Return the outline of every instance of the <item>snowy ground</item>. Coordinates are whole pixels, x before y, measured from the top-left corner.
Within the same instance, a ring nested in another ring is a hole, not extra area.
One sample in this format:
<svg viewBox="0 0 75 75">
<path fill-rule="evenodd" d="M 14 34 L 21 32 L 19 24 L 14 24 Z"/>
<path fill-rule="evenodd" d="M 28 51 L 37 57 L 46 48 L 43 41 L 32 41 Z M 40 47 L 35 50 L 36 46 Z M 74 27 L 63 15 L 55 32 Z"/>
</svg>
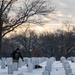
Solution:
<svg viewBox="0 0 75 75">
<path fill-rule="evenodd" d="M 9 75 L 13 75 L 16 75 L 20 73 L 23 73 L 25 75 L 42 75 L 42 73 L 44 70 L 46 65 L 46 61 L 40 64 L 43 68 L 38 69 L 34 69 L 33 72 L 28 73 L 27 67 L 26 66 L 22 66 L 21 69 L 20 67 L 18 71 L 14 71 L 14 72 L 15 73 Z M 65 72 L 64 68 L 63 67 L 61 62 L 59 61 L 55 61 L 52 66 L 51 75 L 66 75 Z M 7 74 L 7 66 L 5 69 L 1 69 L 0 67 L 0 75 L 8 75 L 10 74 Z M 72 73 L 75 74 L 75 63 L 69 62 L 72 69 Z"/>
</svg>

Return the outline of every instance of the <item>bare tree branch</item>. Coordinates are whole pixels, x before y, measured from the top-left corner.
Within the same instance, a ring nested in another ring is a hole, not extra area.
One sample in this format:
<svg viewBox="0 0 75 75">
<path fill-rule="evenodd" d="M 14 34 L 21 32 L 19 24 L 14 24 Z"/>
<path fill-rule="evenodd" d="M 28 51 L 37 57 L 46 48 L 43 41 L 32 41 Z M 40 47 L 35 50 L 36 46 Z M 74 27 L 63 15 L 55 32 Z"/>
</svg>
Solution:
<svg viewBox="0 0 75 75">
<path fill-rule="evenodd" d="M 3 31 L 2 36 L 3 37 L 8 33 L 12 31 L 17 27 L 23 24 L 24 23 L 28 22 L 31 17 L 34 17 L 34 15 L 43 15 L 43 17 L 45 13 L 46 15 L 52 13 L 54 10 L 54 6 L 53 8 L 51 4 L 51 7 L 48 1 L 47 3 L 48 0 L 47 1 L 45 0 L 30 0 L 32 1 L 28 0 L 23 1 L 23 7 L 22 5 L 18 7 L 17 8 L 14 4 L 14 2 L 17 3 L 17 0 L 10 0 L 6 5 L 4 8 L 2 8 L 4 5 L 4 0 L 2 0 L 2 6 L 1 5 L 2 10 L 0 14 L 0 15 L 4 16 L 2 18 L 5 23 L 5 24 L 2 28 L 2 33 Z M 16 13 L 15 18 L 10 17 L 9 19 L 8 17 L 8 13 L 10 13 L 12 11 Z M 19 9 L 18 11 L 16 10 Z M 41 21 L 39 23 L 42 21 L 38 20 Z"/>
</svg>

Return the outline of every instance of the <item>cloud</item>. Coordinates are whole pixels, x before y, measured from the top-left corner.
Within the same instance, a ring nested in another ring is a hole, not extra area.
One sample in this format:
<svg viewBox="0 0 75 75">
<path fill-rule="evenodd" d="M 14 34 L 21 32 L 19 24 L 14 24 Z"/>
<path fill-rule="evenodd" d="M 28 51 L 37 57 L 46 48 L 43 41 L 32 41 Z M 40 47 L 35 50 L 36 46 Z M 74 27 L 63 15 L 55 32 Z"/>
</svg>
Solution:
<svg viewBox="0 0 75 75">
<path fill-rule="evenodd" d="M 57 10 L 56 9 L 56 14 L 53 15 L 59 20 L 57 20 L 58 22 L 61 21 L 61 22 L 65 20 L 69 20 L 72 21 L 70 20 L 74 21 L 75 19 L 75 0 L 53 0 L 54 4 L 55 3 Z"/>
</svg>

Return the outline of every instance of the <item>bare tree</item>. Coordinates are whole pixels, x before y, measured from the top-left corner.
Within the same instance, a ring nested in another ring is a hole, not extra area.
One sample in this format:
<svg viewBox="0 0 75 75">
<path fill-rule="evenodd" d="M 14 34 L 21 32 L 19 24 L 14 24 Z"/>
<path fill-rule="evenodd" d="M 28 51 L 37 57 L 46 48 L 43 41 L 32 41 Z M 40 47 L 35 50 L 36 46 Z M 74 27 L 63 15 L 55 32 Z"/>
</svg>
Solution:
<svg viewBox="0 0 75 75">
<path fill-rule="evenodd" d="M 45 16 L 48 15 L 48 14 L 53 12 L 55 8 L 50 4 L 50 0 L 30 0 L 32 1 L 28 0 L 25 0 L 21 6 L 19 5 L 18 9 L 16 6 L 15 8 L 15 2 L 16 4 L 18 0 L 0 0 L 0 52 L 1 50 L 2 42 L 2 38 L 8 33 L 12 31 L 17 27 L 23 24 L 23 23 L 30 22 L 30 23 L 33 22 L 35 23 L 35 21 L 31 21 L 33 20 L 29 21 L 29 18 L 33 19 L 31 17 L 35 15 L 41 15 Z M 8 17 L 8 16 L 11 11 L 15 12 L 16 13 L 15 18 L 12 18 Z"/>
</svg>

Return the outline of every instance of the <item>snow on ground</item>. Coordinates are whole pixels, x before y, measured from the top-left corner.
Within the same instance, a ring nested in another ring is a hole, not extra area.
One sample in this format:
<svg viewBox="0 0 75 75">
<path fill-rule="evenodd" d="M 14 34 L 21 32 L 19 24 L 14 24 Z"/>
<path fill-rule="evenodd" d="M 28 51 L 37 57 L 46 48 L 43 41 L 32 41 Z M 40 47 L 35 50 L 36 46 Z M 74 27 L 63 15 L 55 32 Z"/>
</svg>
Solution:
<svg viewBox="0 0 75 75">
<path fill-rule="evenodd" d="M 34 69 L 33 72 L 28 73 L 28 71 L 26 65 L 21 67 L 21 68 L 18 69 L 18 71 L 14 71 L 14 72 L 15 73 L 9 75 L 13 75 L 16 75 L 20 73 L 23 73 L 25 75 L 42 75 L 42 73 L 44 70 L 47 62 L 46 61 L 40 64 L 43 68 L 38 69 Z M 66 75 L 65 72 L 64 68 L 63 67 L 61 62 L 59 61 L 55 61 L 52 66 L 51 75 Z M 0 69 L 0 75 L 8 75 L 10 74 L 7 74 L 7 68 L 8 70 L 7 66 L 5 69 L 1 69 L 1 66 Z M 75 74 L 75 63 L 69 62 L 71 66 L 72 70 L 72 73 Z"/>
</svg>

